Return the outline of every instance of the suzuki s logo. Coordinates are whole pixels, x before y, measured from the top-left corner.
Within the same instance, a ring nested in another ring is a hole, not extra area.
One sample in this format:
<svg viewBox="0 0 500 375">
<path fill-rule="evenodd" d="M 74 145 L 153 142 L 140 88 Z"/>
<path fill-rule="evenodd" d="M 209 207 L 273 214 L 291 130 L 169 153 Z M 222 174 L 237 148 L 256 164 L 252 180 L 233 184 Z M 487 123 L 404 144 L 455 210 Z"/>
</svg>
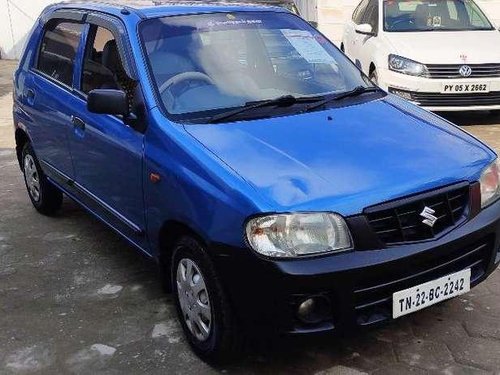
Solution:
<svg viewBox="0 0 500 375">
<path fill-rule="evenodd" d="M 433 215 L 437 212 L 436 211 L 426 206 L 420 214 L 420 216 L 424 218 L 423 222 L 422 223 L 427 225 L 432 228 L 434 226 L 438 219 L 439 218 Z"/>
<path fill-rule="evenodd" d="M 472 72 L 472 71 L 471 67 L 467 65 L 464 65 L 459 68 L 459 72 L 462 77 L 467 77 L 471 76 Z"/>
</svg>

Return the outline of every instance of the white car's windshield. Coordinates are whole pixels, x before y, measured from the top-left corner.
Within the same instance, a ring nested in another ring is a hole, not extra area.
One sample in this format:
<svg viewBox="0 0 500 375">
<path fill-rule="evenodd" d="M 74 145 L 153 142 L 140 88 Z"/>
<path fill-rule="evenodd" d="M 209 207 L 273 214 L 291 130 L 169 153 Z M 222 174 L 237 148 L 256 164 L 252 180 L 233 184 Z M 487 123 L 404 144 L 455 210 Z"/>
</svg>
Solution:
<svg viewBox="0 0 500 375">
<path fill-rule="evenodd" d="M 385 31 L 393 32 L 432 31 L 453 31 L 476 30 L 493 30 L 491 23 L 477 5 L 471 0 L 384 0 L 384 27 Z"/>
<path fill-rule="evenodd" d="M 370 86 L 369 82 L 352 63 L 323 36 L 302 19 L 291 14 L 274 12 L 239 12 L 233 13 L 219 13 L 166 17 L 144 21 L 140 27 L 140 34 L 153 76 L 162 101 L 169 115 L 184 115 L 212 111 L 219 111 L 246 106 L 250 103 L 290 96 L 301 99 L 326 95 L 348 92 L 356 88 Z"/>
</svg>

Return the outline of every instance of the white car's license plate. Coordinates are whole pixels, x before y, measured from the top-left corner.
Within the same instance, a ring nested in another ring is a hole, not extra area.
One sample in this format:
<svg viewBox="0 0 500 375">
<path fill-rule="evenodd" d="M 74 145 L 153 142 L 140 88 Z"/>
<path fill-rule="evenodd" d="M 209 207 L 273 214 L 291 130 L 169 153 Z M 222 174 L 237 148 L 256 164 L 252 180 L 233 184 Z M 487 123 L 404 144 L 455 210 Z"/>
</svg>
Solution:
<svg viewBox="0 0 500 375">
<path fill-rule="evenodd" d="M 456 94 L 477 93 L 486 93 L 490 92 L 490 83 L 447 83 L 442 85 L 442 89 L 441 93 L 446 94 Z"/>
<path fill-rule="evenodd" d="M 409 314 L 440 302 L 444 300 L 449 299 L 468 292 L 470 288 L 471 269 L 467 269 L 417 286 L 401 291 L 397 292 L 393 294 L 393 318 L 397 318 L 401 316 Z"/>
</svg>

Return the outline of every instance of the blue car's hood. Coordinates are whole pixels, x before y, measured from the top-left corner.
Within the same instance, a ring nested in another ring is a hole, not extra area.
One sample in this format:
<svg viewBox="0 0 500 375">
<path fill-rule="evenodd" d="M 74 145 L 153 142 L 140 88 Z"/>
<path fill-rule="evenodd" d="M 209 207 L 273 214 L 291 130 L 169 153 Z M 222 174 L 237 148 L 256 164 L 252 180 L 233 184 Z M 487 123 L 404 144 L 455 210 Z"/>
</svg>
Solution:
<svg viewBox="0 0 500 375">
<path fill-rule="evenodd" d="M 381 202 L 465 180 L 478 180 L 481 171 L 494 157 L 493 152 L 472 137 L 444 121 L 418 108 L 409 105 L 393 97 L 364 104 L 297 116 L 214 125 L 186 125 L 186 130 L 262 194 L 275 211 L 305 211 L 328 210 L 339 212 L 345 215 L 360 213 L 364 208 Z"/>
</svg>

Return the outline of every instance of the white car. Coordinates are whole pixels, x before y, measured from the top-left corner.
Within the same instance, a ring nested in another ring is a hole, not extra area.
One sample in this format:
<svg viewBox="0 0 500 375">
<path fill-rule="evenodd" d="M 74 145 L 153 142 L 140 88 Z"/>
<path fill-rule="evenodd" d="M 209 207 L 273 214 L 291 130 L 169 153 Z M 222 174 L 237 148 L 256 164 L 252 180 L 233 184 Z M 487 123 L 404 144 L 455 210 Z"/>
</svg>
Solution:
<svg viewBox="0 0 500 375">
<path fill-rule="evenodd" d="M 431 111 L 492 110 L 500 110 L 500 33 L 476 3 L 472 0 L 363 0 L 354 11 L 352 19 L 345 27 L 341 48 L 365 73 L 383 88 Z"/>
</svg>

